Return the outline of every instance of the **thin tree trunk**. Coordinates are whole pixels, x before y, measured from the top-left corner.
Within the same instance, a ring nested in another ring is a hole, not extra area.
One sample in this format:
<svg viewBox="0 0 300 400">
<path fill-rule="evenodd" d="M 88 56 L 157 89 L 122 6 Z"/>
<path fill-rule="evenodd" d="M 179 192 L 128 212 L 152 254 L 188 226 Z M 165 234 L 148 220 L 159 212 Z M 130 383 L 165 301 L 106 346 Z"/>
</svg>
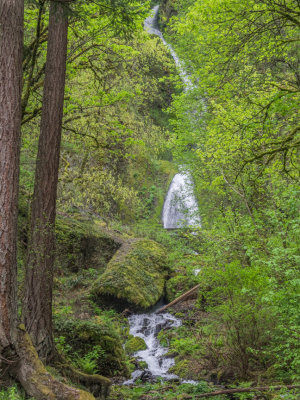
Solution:
<svg viewBox="0 0 300 400">
<path fill-rule="evenodd" d="M 170 307 L 184 300 L 190 296 L 192 294 L 198 289 L 199 289 L 200 285 L 201 284 L 199 284 L 194 287 L 177 298 L 170 303 L 164 306 L 158 310 L 157 309 L 156 313 L 160 313 L 165 311 L 166 310 Z"/>
<path fill-rule="evenodd" d="M 17 283 L 16 279 L 17 271 L 16 252 L 18 192 L 21 114 L 22 63 L 23 33 L 23 24 L 24 4 L 23 0 L 0 0 L 0 354 L 5 354 L 5 350 L 13 347 L 16 337 L 17 315 L 17 302 L 16 293 Z"/>
<path fill-rule="evenodd" d="M 24 323 L 40 356 L 46 359 L 51 358 L 54 349 L 52 327 L 52 297 L 55 237 L 54 236 L 58 175 L 64 95 L 66 65 L 68 22 L 65 6 L 62 2 L 51 1 L 50 8 L 48 42 L 47 56 L 41 122 L 41 126 L 36 167 L 34 193 L 31 214 L 31 224 L 26 275 L 24 310 Z"/>
</svg>

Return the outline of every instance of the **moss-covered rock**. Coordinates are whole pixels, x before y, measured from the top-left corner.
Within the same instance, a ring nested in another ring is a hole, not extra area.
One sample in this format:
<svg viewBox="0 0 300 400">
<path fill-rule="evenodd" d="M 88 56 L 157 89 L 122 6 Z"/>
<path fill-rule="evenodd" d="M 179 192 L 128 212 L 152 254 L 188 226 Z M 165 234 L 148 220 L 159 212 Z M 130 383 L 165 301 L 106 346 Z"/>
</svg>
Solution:
<svg viewBox="0 0 300 400">
<path fill-rule="evenodd" d="M 56 219 L 56 226 L 55 230 L 56 236 L 56 252 L 55 267 L 56 271 L 59 275 L 71 272 L 76 273 L 83 269 L 93 268 L 99 270 L 104 270 L 108 262 L 119 248 L 123 242 L 123 238 L 118 234 L 105 228 L 105 226 L 101 225 L 101 219 L 93 220 L 76 215 L 63 215 L 59 214 Z M 28 240 L 29 200 L 23 194 L 19 199 L 18 225 L 19 265 L 22 266 L 26 257 L 26 247 Z"/>
<path fill-rule="evenodd" d="M 119 336 L 114 329 L 113 326 L 110 326 L 100 318 L 96 317 L 93 321 L 89 320 L 78 320 L 71 318 L 65 318 L 61 316 L 55 316 L 55 337 L 64 337 L 64 341 L 71 349 L 70 353 L 71 357 L 75 354 L 79 357 L 86 357 L 87 354 L 93 352 L 95 348 L 100 349 L 98 358 L 97 359 L 97 372 L 103 375 L 112 377 L 116 375 L 129 376 L 128 369 L 126 365 L 126 356 Z"/>
<path fill-rule="evenodd" d="M 92 221 L 84 220 L 79 220 L 60 216 L 56 222 L 56 267 L 60 270 L 69 270 L 73 272 L 77 272 L 82 269 L 94 268 L 99 269 L 104 269 L 107 263 L 120 246 L 120 242 L 116 239 L 112 238 L 107 232 Z"/>
<path fill-rule="evenodd" d="M 133 239 L 128 241 L 121 247 L 110 261 L 105 271 L 95 283 L 92 289 L 92 295 L 97 299 L 104 300 L 108 298 L 112 303 L 115 301 L 125 307 L 129 304 L 133 307 L 143 309 L 153 306 L 160 298 L 163 294 L 165 281 L 168 273 L 166 251 L 164 247 L 154 241 L 147 239 Z"/>
<path fill-rule="evenodd" d="M 128 354 L 131 355 L 139 351 L 148 349 L 147 348 L 147 346 L 145 342 L 142 338 L 138 337 L 135 337 L 131 335 L 125 345 L 125 349 Z"/>
</svg>

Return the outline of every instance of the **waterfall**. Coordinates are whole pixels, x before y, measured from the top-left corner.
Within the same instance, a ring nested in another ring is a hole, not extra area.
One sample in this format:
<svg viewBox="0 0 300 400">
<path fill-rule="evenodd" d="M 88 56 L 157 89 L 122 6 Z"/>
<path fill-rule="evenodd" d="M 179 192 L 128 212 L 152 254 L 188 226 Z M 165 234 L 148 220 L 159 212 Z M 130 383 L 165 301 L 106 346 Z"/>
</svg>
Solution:
<svg viewBox="0 0 300 400">
<path fill-rule="evenodd" d="M 185 90 L 191 90 L 194 86 L 184 68 L 183 64 L 178 57 L 176 53 L 170 44 L 166 42 L 162 34 L 159 30 L 157 24 L 159 5 L 156 5 L 152 10 L 151 15 L 145 20 L 144 25 L 145 30 L 149 33 L 159 36 L 162 41 L 168 48 L 175 62 L 177 69 L 182 80 L 184 84 Z"/>
<path fill-rule="evenodd" d="M 163 225 L 165 229 L 173 229 L 190 226 L 201 227 L 201 221 L 199 215 L 199 211 L 197 202 L 193 192 L 193 183 L 190 174 L 186 171 L 175 175 L 171 184 L 166 198 L 164 204 L 162 216 Z M 183 64 L 178 57 L 171 45 L 166 42 L 162 34 L 159 30 L 157 24 L 159 5 L 156 5 L 152 10 L 151 15 L 146 19 L 144 24 L 145 30 L 151 34 L 154 34 L 160 37 L 164 44 L 168 47 L 177 67 L 181 78 L 184 84 L 185 91 L 189 91 L 195 87 L 186 72 Z M 200 101 L 205 105 L 204 104 L 203 100 Z"/>
<path fill-rule="evenodd" d="M 193 192 L 193 183 L 190 175 L 186 172 L 182 172 L 175 175 L 169 188 L 163 207 L 162 218 L 163 225 L 165 229 L 173 229 L 192 226 L 197 227 L 201 227 L 201 221 L 199 215 L 199 211 L 197 202 Z"/>
<path fill-rule="evenodd" d="M 156 307 L 152 312 L 141 314 L 134 314 L 128 318 L 130 326 L 130 334 L 143 339 L 147 346 L 146 350 L 137 351 L 134 355 L 138 361 L 143 361 L 147 363 L 147 370 L 142 370 L 138 369 L 132 373 L 131 379 L 127 380 L 124 384 L 132 384 L 138 379 L 147 380 L 158 377 L 166 379 L 178 379 L 177 376 L 168 372 L 170 368 L 175 363 L 174 358 L 166 356 L 168 349 L 161 346 L 157 337 L 158 333 L 163 329 L 181 326 L 181 321 L 177 318 L 167 312 L 156 314 Z M 164 229 L 174 229 L 187 226 L 200 227 L 201 223 L 197 201 L 194 195 L 192 178 L 188 172 L 182 171 L 174 176 L 164 203 L 162 218 Z M 159 6 L 158 5 L 153 8 L 150 16 L 145 21 L 145 30 L 160 37 L 164 44 L 168 47 L 175 62 L 184 85 L 186 91 L 194 87 L 188 75 L 185 71 L 182 63 L 171 46 L 165 40 L 162 34 L 157 27 L 157 19 Z M 195 270 L 195 276 L 199 273 L 201 269 Z"/>
</svg>

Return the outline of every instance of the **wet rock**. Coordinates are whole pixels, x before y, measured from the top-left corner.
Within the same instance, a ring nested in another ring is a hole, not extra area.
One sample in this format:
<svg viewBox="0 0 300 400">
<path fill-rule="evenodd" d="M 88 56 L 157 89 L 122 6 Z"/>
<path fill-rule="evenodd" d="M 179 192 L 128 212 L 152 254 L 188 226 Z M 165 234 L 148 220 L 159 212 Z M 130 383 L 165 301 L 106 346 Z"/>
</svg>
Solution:
<svg viewBox="0 0 300 400">
<path fill-rule="evenodd" d="M 167 321 L 162 322 L 164 323 L 157 324 L 156 328 L 155 329 L 155 333 L 158 334 L 161 330 L 170 329 L 171 327 L 170 328 L 170 323 Z"/>
<path fill-rule="evenodd" d="M 125 308 L 121 314 L 122 315 L 125 317 L 128 317 L 132 315 L 133 313 L 132 311 L 127 308 L 126 309 Z"/>
<path fill-rule="evenodd" d="M 143 383 L 149 382 L 150 383 L 155 383 L 157 380 L 152 374 L 149 370 L 146 370 L 141 374 L 140 379 Z"/>
<path fill-rule="evenodd" d="M 179 383 L 180 382 L 180 378 L 176 377 L 177 378 L 173 377 L 175 378 L 168 379 L 168 382 L 173 383 Z"/>
</svg>

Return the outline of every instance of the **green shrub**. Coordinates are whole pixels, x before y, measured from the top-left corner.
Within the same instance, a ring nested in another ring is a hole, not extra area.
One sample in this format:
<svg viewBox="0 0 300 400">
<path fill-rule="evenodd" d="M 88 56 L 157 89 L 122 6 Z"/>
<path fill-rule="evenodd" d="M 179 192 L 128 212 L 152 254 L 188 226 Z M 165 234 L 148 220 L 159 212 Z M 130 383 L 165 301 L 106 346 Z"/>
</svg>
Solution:
<svg viewBox="0 0 300 400">
<path fill-rule="evenodd" d="M 55 334 L 57 338 L 58 348 L 78 366 L 84 370 L 96 371 L 103 375 L 108 376 L 121 375 L 128 376 L 128 371 L 126 365 L 126 359 L 120 338 L 112 325 L 100 317 L 95 317 L 93 321 L 87 320 L 77 320 L 73 318 L 67 318 L 61 315 L 56 315 L 54 320 L 55 324 Z"/>
<path fill-rule="evenodd" d="M 105 359 L 106 355 L 105 350 L 100 347 L 102 346 L 95 346 L 92 351 L 91 351 L 87 353 L 83 356 L 76 359 L 76 363 L 79 369 L 88 374 L 95 374 L 99 372 L 98 367 L 98 360 L 101 359 Z"/>
<path fill-rule="evenodd" d="M 25 400 L 25 398 L 28 400 L 34 400 L 33 398 L 29 398 L 25 397 L 25 395 L 23 391 L 19 390 L 19 388 L 15 385 L 12 386 L 6 389 L 1 389 L 0 392 L 0 400 Z"/>
</svg>

